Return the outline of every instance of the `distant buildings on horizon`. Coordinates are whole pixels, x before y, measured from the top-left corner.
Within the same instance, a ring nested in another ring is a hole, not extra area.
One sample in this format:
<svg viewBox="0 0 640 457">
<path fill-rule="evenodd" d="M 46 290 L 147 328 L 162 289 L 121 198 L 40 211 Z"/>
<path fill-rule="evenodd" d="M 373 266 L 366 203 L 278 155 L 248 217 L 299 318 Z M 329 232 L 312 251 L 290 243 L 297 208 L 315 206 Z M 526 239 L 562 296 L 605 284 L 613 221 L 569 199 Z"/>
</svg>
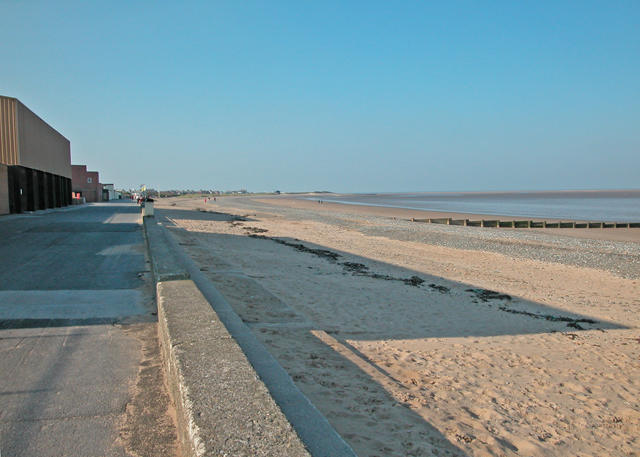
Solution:
<svg viewBox="0 0 640 457">
<path fill-rule="evenodd" d="M 212 195 L 237 194 L 245 194 L 249 193 L 246 189 L 234 190 L 221 191 L 217 190 L 206 190 L 202 189 L 198 190 L 177 190 L 174 189 L 170 190 L 161 190 L 160 192 L 162 196 L 196 195 L 205 194 Z M 158 190 L 147 188 L 147 194 L 158 194 Z"/>
</svg>

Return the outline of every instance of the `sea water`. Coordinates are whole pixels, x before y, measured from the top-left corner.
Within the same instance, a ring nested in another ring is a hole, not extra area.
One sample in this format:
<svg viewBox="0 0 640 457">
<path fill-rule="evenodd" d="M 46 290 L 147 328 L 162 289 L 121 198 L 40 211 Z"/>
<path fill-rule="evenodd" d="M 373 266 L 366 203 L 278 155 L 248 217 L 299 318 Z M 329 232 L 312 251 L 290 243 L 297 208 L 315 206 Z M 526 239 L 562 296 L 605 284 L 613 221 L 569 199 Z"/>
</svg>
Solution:
<svg viewBox="0 0 640 457">
<path fill-rule="evenodd" d="M 491 192 L 469 193 L 399 193 L 355 194 L 336 196 L 328 196 L 322 200 L 329 202 L 433 211 L 531 218 L 554 219 L 574 221 L 640 222 L 640 190 L 630 190 L 628 191 L 569 191 L 547 192 Z"/>
</svg>

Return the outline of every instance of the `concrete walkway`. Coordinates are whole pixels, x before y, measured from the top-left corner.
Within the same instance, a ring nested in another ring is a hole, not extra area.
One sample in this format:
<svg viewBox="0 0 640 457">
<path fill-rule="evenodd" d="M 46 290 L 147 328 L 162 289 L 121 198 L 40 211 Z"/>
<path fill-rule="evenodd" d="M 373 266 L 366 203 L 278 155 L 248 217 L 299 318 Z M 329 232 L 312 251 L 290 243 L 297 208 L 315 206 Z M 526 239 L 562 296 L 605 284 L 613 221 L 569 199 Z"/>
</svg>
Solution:
<svg viewBox="0 0 640 457">
<path fill-rule="evenodd" d="M 88 456 L 177 455 L 176 431 L 168 416 L 169 398 L 163 390 L 161 358 L 158 347 L 154 297 L 145 256 L 139 206 L 128 203 L 104 203 L 29 214 L 0 217 L 0 456 Z M 144 393 L 155 392 L 153 400 L 144 400 Z M 157 437 L 151 443 L 143 436 Z"/>
<path fill-rule="evenodd" d="M 355 456 L 351 450 L 259 342 L 161 224 L 162 216 L 141 219 L 139 206 L 127 202 L 89 205 L 27 215 L 0 217 L 0 456 L 195 456 L 214 455 L 300 457 L 305 456 Z M 174 410 L 165 388 L 164 374 L 176 406 Z"/>
</svg>

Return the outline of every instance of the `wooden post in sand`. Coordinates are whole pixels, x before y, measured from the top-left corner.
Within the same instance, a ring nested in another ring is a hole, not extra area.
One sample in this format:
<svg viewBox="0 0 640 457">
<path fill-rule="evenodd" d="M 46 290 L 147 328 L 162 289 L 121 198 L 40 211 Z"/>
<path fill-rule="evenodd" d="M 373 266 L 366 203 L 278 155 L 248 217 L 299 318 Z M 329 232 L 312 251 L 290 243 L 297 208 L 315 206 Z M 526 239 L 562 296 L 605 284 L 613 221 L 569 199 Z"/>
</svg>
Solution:
<svg viewBox="0 0 640 457">
<path fill-rule="evenodd" d="M 441 218 L 437 218 L 421 219 L 411 218 L 411 222 L 426 222 L 434 224 L 459 225 L 467 227 L 472 226 L 486 228 L 488 227 L 533 228 L 539 227 L 544 228 L 589 228 L 640 228 L 640 222 L 634 223 L 623 222 L 623 223 L 614 222 L 606 223 L 608 222 L 570 221 L 565 221 L 564 226 L 562 221 L 555 222 L 526 220 L 522 221 L 510 220 L 512 221 L 490 220 L 480 220 Z"/>
</svg>

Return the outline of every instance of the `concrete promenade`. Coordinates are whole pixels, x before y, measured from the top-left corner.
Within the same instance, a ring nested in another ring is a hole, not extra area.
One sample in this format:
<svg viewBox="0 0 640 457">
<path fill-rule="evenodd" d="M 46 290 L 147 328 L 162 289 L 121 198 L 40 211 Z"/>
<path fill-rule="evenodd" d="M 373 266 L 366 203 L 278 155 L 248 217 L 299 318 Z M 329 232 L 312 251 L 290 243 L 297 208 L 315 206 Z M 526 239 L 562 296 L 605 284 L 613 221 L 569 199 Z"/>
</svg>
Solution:
<svg viewBox="0 0 640 457">
<path fill-rule="evenodd" d="M 1 456 L 83 456 L 178 455 L 176 430 L 169 415 L 170 399 L 164 387 L 162 366 L 157 336 L 157 316 L 148 264 L 146 260 L 139 206 L 127 203 L 107 203 L 0 217 L 0 452 Z"/>
<path fill-rule="evenodd" d="M 142 219 L 139 206 L 127 201 L 0 217 L 0 455 L 5 456 L 202 456 L 207 455 L 262 456 L 354 456 L 353 452 L 301 392 L 169 234 L 161 213 Z"/>
<path fill-rule="evenodd" d="M 156 208 L 155 217 L 144 218 L 152 271 L 156 285 L 160 334 L 170 391 L 175 401 L 182 451 L 185 456 L 220 455 L 249 456 L 355 456 L 353 452 L 326 420 L 293 383 L 288 375 L 257 339 L 191 259 L 183 251 L 164 226 L 171 223 Z"/>
</svg>

